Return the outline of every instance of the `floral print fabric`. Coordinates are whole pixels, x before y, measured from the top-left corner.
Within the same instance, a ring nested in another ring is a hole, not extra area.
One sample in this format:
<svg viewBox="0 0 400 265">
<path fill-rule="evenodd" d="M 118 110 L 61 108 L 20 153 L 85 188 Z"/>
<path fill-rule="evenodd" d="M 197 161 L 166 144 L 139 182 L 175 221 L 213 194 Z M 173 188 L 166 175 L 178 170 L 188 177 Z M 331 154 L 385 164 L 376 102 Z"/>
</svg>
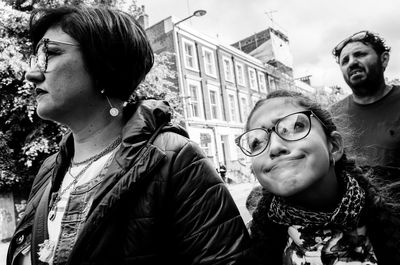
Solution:
<svg viewBox="0 0 400 265">
<path fill-rule="evenodd" d="M 308 228 L 300 226 L 290 226 L 288 229 L 289 236 L 287 245 L 284 251 L 283 264 L 286 265 L 340 265 L 348 264 L 355 265 L 374 265 L 378 264 L 371 244 L 366 234 L 366 227 L 364 226 L 357 228 L 352 231 L 345 232 L 337 230 Z"/>
</svg>

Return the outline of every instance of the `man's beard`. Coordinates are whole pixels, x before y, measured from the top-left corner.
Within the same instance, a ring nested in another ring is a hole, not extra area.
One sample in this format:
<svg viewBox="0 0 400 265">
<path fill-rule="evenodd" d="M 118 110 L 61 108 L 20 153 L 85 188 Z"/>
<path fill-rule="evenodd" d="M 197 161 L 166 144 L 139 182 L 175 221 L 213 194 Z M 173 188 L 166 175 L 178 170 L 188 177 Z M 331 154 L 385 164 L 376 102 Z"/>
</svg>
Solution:
<svg viewBox="0 0 400 265">
<path fill-rule="evenodd" d="M 381 89 L 381 85 L 384 81 L 384 76 L 383 72 L 384 72 L 382 65 L 379 63 L 377 63 L 374 69 L 370 68 L 372 71 L 369 72 L 366 79 L 355 83 L 353 83 L 349 80 L 345 80 L 346 82 L 352 90 L 355 95 L 359 97 L 366 97 L 373 96 Z"/>
</svg>

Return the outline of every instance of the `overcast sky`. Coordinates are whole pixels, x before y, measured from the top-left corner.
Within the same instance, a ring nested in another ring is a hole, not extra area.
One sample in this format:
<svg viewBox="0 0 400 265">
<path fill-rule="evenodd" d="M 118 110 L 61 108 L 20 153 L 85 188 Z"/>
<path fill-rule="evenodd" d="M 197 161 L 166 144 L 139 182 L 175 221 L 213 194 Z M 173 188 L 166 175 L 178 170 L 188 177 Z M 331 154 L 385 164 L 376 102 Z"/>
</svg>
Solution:
<svg viewBox="0 0 400 265">
<path fill-rule="evenodd" d="M 364 29 L 379 33 L 392 49 L 389 65 L 384 75 L 390 78 L 400 78 L 400 0 L 306 0 L 302 1 L 298 0 L 137 0 L 138 5 L 144 5 L 151 25 L 171 15 L 181 19 L 186 17 L 198 9 L 204 9 L 208 13 L 202 17 L 195 17 L 185 22 L 197 30 L 205 34 L 219 39 L 223 43 L 230 44 L 266 28 L 274 22 L 288 33 L 290 47 L 293 57 L 294 78 L 312 74 L 311 80 L 313 85 L 339 85 L 346 88 L 347 86 L 344 81 L 331 53 L 332 48 L 345 37 Z"/>
</svg>

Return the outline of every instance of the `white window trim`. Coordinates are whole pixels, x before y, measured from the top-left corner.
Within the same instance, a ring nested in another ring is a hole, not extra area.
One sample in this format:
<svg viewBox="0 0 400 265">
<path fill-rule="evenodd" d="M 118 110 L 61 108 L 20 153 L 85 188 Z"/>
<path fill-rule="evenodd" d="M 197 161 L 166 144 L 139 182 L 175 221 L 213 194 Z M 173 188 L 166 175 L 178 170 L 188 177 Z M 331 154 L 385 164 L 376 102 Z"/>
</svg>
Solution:
<svg viewBox="0 0 400 265">
<path fill-rule="evenodd" d="M 199 71 L 198 67 L 197 56 L 197 52 L 195 43 L 192 41 L 182 38 L 182 48 L 184 63 L 186 68 L 195 71 Z M 185 49 L 185 45 L 187 44 L 192 46 L 194 52 L 193 57 L 193 61 L 194 67 L 192 67 L 189 65 L 187 65 L 187 61 L 186 59 L 187 55 Z"/>
<path fill-rule="evenodd" d="M 258 91 L 257 75 L 255 69 L 253 68 L 248 68 L 249 81 L 249 85 L 252 90 Z M 254 84 L 253 86 L 251 75 L 251 73 L 253 73 L 254 79 Z"/>
<path fill-rule="evenodd" d="M 199 81 L 191 80 L 187 80 L 187 93 L 189 97 L 188 99 L 188 103 L 187 108 L 188 106 L 187 114 L 188 112 L 188 118 L 195 120 L 204 120 L 203 100 L 202 95 L 201 84 Z M 191 95 L 190 85 L 193 85 L 197 87 L 198 98 L 199 112 L 199 117 L 195 117 L 192 112 L 191 107 L 192 102 Z"/>
<path fill-rule="evenodd" d="M 259 86 L 261 92 L 267 92 L 267 87 L 266 83 L 265 74 L 262 72 L 258 72 L 258 76 Z"/>
<path fill-rule="evenodd" d="M 237 81 L 240 86 L 241 85 L 245 86 L 245 78 L 244 65 L 241 63 L 235 63 L 236 73 L 238 77 L 239 75 L 238 65 L 240 68 L 241 66 L 241 70 L 240 70 L 242 78 L 242 79 L 241 83 L 239 78 L 237 78 Z"/>
<path fill-rule="evenodd" d="M 215 60 L 214 51 L 208 48 L 204 47 L 202 48 L 203 58 L 205 73 L 208 75 L 214 77 L 216 77 L 216 64 Z M 209 52 L 211 55 L 212 71 L 214 72 L 210 73 L 208 71 L 206 59 L 206 52 Z"/>
<path fill-rule="evenodd" d="M 230 82 L 234 82 L 234 75 L 232 62 L 230 58 L 226 56 L 223 56 L 222 59 L 223 63 L 224 73 L 225 80 Z M 230 70 L 229 68 L 231 74 L 231 78 L 229 80 L 228 77 L 226 75 L 226 69 L 225 60 L 229 62 L 229 66 Z"/>
<path fill-rule="evenodd" d="M 209 93 L 208 93 L 210 105 L 210 111 L 211 119 L 214 120 L 222 120 L 222 108 L 221 99 L 218 87 L 215 87 L 211 85 L 208 85 L 208 87 Z M 217 113 L 217 118 L 212 117 L 212 112 L 211 97 L 210 92 L 212 91 L 216 93 L 216 97 Z"/>
<path fill-rule="evenodd" d="M 230 119 L 233 122 L 240 123 L 240 115 L 238 105 L 238 101 L 236 96 L 234 92 L 227 92 L 228 96 L 228 104 Z M 234 110 L 236 118 L 235 120 L 231 118 L 233 117 L 231 115 L 232 113 L 231 104 L 229 96 L 233 96 L 234 104 L 235 109 Z"/>
<path fill-rule="evenodd" d="M 249 109 L 250 110 L 248 106 L 249 106 L 248 103 L 248 99 L 246 95 L 240 95 L 239 98 L 239 102 L 241 105 L 240 112 L 243 124 L 245 122 L 249 113 Z M 244 106 L 242 106 L 242 99 L 245 99 L 245 103 Z M 244 113 L 244 108 L 248 109 L 247 110 L 247 113 Z"/>
</svg>

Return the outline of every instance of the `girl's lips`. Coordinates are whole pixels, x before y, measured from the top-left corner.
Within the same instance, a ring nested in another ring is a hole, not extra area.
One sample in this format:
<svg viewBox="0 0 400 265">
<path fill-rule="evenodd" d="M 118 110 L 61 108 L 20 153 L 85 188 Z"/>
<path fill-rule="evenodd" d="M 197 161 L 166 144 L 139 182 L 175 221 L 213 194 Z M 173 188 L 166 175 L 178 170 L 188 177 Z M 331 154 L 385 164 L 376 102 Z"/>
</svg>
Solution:
<svg viewBox="0 0 400 265">
<path fill-rule="evenodd" d="M 304 155 L 299 155 L 299 156 L 284 158 L 285 159 L 281 159 L 275 162 L 269 167 L 264 171 L 267 173 L 274 169 L 275 168 L 279 167 L 281 163 L 287 163 L 292 161 L 299 160 L 305 157 Z"/>
</svg>

